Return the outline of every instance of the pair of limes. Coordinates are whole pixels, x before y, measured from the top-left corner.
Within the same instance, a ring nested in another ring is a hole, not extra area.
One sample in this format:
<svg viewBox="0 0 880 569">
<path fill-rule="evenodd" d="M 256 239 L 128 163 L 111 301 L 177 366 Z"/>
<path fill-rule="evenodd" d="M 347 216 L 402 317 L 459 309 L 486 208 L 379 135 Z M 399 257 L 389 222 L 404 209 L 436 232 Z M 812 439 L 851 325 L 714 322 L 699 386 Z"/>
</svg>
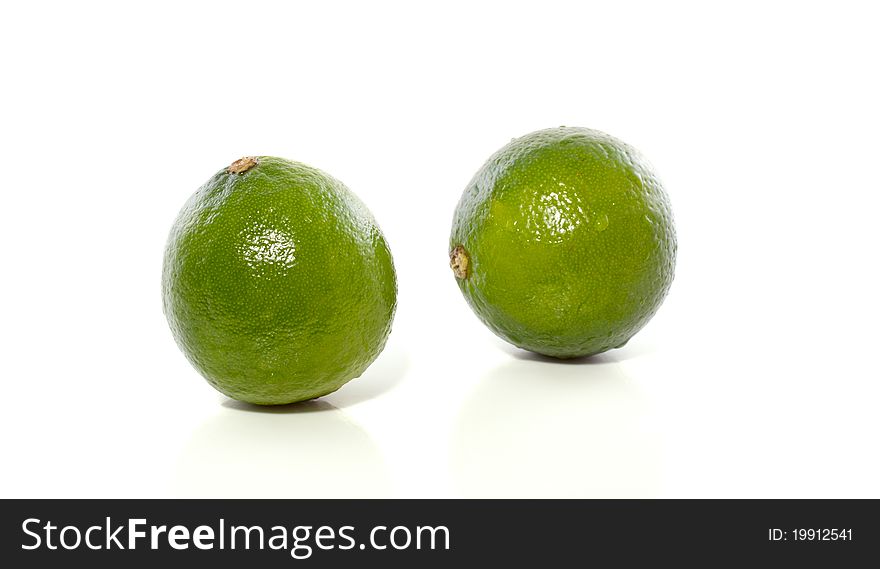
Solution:
<svg viewBox="0 0 880 569">
<path fill-rule="evenodd" d="M 396 307 L 396 279 L 390 249 L 368 208 L 339 181 L 311 166 L 274 157 L 245 157 L 213 175 L 185 204 L 172 229 L 164 259 L 163 280 L 164 309 L 174 336 L 193 365 L 216 389 L 233 398 L 257 404 L 283 404 L 324 396 L 362 374 L 384 348 Z M 535 132 L 510 142 L 491 157 L 468 184 L 455 212 L 449 247 L 450 263 L 457 283 L 472 309 L 493 332 L 518 347 L 564 359 L 595 354 L 624 345 L 654 315 L 672 282 L 677 242 L 667 197 L 648 165 L 632 147 L 603 133 L 589 129 L 560 127 Z"/>
</svg>

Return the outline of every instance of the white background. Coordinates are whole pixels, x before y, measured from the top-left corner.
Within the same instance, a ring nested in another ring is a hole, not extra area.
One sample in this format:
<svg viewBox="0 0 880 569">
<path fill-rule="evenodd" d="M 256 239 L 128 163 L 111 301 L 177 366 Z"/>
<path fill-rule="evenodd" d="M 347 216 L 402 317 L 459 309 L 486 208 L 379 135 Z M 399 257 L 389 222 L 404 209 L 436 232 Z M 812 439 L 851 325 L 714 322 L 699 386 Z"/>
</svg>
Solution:
<svg viewBox="0 0 880 569">
<path fill-rule="evenodd" d="M 739 2 L 722 9 L 715 3 L 541 2 L 527 3 L 289 2 L 9 3 L 0 19 L 2 195 L 2 386 L 0 495 L 7 497 L 324 496 L 456 497 L 471 496 L 880 497 L 880 374 L 877 366 L 880 103 L 878 16 L 874 2 Z M 211 174 L 242 155 L 278 155 L 312 164 L 341 179 L 370 206 L 391 245 L 399 275 L 399 310 L 387 349 L 363 377 L 318 402 L 265 411 L 239 405 L 213 391 L 179 353 L 161 312 L 160 277 L 164 240 L 181 205 Z M 488 156 L 514 136 L 557 125 L 589 126 L 612 134 L 638 147 L 653 162 L 673 202 L 680 248 L 676 281 L 657 317 L 623 349 L 575 364 L 540 361 L 497 340 L 470 312 L 447 265 L 447 240 L 453 209 L 468 180 Z"/>
</svg>

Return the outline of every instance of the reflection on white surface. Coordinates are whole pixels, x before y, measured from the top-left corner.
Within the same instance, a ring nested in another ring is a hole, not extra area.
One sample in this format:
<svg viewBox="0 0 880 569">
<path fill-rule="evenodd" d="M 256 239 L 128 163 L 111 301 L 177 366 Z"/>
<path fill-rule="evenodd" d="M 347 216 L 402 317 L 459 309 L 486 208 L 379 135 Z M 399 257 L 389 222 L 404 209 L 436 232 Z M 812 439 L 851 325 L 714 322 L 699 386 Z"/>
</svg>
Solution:
<svg viewBox="0 0 880 569">
<path fill-rule="evenodd" d="M 390 493 L 390 480 L 378 449 L 366 433 L 335 407 L 323 401 L 318 400 L 288 406 L 261 408 L 230 401 L 220 407 L 220 411 L 196 430 L 178 462 L 173 482 L 173 492 L 184 497 L 387 497 Z"/>
<path fill-rule="evenodd" d="M 657 438 L 651 433 L 647 419 L 648 411 L 635 386 L 612 356 L 598 356 L 588 360 L 557 362 L 523 354 L 489 373 L 466 400 L 454 432 L 451 451 L 453 475 L 458 492 L 465 497 L 645 497 L 655 495 L 660 487 L 659 451 Z"/>
</svg>

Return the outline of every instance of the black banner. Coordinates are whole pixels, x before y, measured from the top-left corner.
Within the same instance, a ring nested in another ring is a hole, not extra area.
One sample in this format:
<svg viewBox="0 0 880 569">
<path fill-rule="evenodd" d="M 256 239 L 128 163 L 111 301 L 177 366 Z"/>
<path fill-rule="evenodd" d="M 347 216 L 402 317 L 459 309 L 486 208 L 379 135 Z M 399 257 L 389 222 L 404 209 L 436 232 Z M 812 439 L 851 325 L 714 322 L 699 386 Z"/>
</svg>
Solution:
<svg viewBox="0 0 880 569">
<path fill-rule="evenodd" d="M 276 567 L 306 564 L 313 567 L 336 567 L 343 563 L 373 563 L 388 567 L 445 567 L 486 562 L 522 566 L 559 563 L 588 565 L 598 561 L 624 566 L 653 562 L 706 567 L 721 563 L 819 562 L 843 566 L 855 561 L 875 560 L 880 552 L 880 502 L 871 500 L 522 500 L 6 500 L 2 502 L 2 558 L 6 567 L 62 567 L 71 564 L 88 567 L 191 567 L 195 563 L 209 563 L 213 566 Z"/>
</svg>

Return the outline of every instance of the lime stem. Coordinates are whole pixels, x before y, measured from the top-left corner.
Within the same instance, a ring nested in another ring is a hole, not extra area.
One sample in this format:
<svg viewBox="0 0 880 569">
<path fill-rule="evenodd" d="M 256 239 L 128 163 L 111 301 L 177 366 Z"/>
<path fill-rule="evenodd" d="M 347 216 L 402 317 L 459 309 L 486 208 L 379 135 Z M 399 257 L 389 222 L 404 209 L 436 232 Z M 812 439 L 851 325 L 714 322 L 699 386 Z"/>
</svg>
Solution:
<svg viewBox="0 0 880 569">
<path fill-rule="evenodd" d="M 235 161 L 226 169 L 227 173 L 234 174 L 242 174 L 259 163 L 257 157 L 251 156 L 246 156 Z"/>
<path fill-rule="evenodd" d="M 462 245 L 458 245 L 450 252 L 450 265 L 456 278 L 464 280 L 463 279 L 467 279 L 470 260 L 466 250 Z"/>
</svg>

